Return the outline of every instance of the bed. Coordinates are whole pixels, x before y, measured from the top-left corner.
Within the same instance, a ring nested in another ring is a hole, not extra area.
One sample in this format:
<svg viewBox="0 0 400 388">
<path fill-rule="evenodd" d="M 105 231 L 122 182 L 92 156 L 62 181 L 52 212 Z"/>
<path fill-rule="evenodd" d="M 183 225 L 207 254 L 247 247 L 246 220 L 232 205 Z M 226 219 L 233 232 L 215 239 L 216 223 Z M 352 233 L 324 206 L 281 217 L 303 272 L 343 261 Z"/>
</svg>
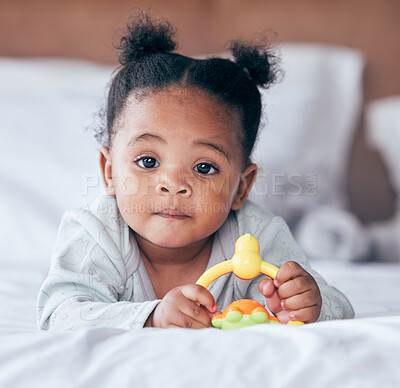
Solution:
<svg viewBox="0 0 400 388">
<path fill-rule="evenodd" d="M 96 114 L 103 105 L 106 85 L 113 68 L 82 61 L 51 59 L 17 59 L 3 58 L 0 62 L 2 90 L 0 95 L 5 145 L 2 155 L 1 174 L 3 185 L 1 200 L 2 221 L 0 270 L 0 386 L 9 387 L 70 385 L 75 387 L 88 386 L 248 386 L 255 384 L 288 387 L 297 384 L 308 387 L 351 386 L 396 386 L 400 378 L 400 266 L 398 262 L 371 262 L 369 256 L 359 257 L 353 245 L 348 246 L 345 261 L 338 250 L 336 256 L 315 258 L 311 263 L 328 281 L 346 294 L 354 306 L 357 319 L 316 323 L 300 327 L 262 325 L 234 331 L 220 331 L 211 328 L 202 331 L 146 329 L 125 331 L 108 328 L 91 328 L 74 332 L 41 332 L 37 329 L 35 305 L 39 288 L 47 272 L 59 220 L 65 209 L 90 203 L 103 190 L 97 166 L 97 151 L 90 128 L 99 125 Z M 337 191 L 324 192 L 325 181 L 319 180 L 319 195 L 299 195 L 296 202 L 288 195 L 285 203 L 262 191 L 262 180 L 251 199 L 262 203 L 269 202 L 276 212 L 286 212 L 289 221 L 296 225 L 290 214 L 307 214 L 312 203 L 334 206 L 342 211 L 341 185 L 345 166 L 340 163 L 341 155 L 347 153 L 361 104 L 361 82 L 365 59 L 359 52 L 339 47 L 315 45 L 286 45 L 282 49 L 287 80 L 263 97 L 269 99 L 269 127 L 259 142 L 254 156 L 261 166 L 277 165 L 286 154 L 266 152 L 274 127 L 282 123 L 282 113 L 290 95 L 293 103 L 292 121 L 309 120 L 316 110 L 307 111 L 306 106 L 321 104 L 318 109 L 335 116 L 335 108 L 347 113 L 333 124 L 341 129 L 329 143 L 332 153 L 320 146 L 326 161 L 317 173 L 337 182 Z M 283 129 L 276 145 L 280 141 L 292 146 L 285 138 L 296 139 L 302 132 L 312 141 L 319 126 L 290 125 L 290 137 Z M 305 174 L 320 156 L 315 151 L 312 156 L 298 171 Z M 332 108 L 320 99 L 321 92 L 328 99 L 339 98 L 343 105 Z M 334 68 L 343 67 L 343 72 L 332 72 L 325 59 L 330 56 L 335 62 Z M 308 98 L 304 99 L 304 87 L 311 84 L 316 88 L 307 88 Z M 361 232 L 360 225 L 347 233 Z M 302 74 L 302 85 L 296 71 Z M 310 69 L 307 75 L 301 68 Z"/>
<path fill-rule="evenodd" d="M 35 297 L 46 270 L 32 263 L 22 268 L 14 265 L 2 266 L 0 277 L 0 387 L 50 387 L 67 385 L 73 387 L 126 387 L 130 386 L 157 387 L 251 386 L 257 383 L 261 386 L 288 387 L 295 385 L 307 387 L 374 387 L 378 386 L 397 387 L 399 379 L 400 345 L 400 304 L 398 296 L 400 292 L 398 265 L 329 265 L 317 267 L 330 282 L 343 290 L 353 303 L 357 319 L 351 320 L 322 322 L 300 327 L 291 327 L 283 325 L 260 325 L 234 331 L 174 329 L 146 329 L 131 331 L 102 328 L 56 333 L 38 332 L 35 318 Z"/>
<path fill-rule="evenodd" d="M 98 152 L 92 129 L 102 123 L 101 113 L 109 78 L 115 67 L 81 59 L 40 57 L 30 58 L 0 57 L 0 112 L 2 133 L 0 211 L 0 387 L 49 387 L 60 386 L 83 387 L 206 387 L 272 386 L 277 387 L 355 387 L 400 386 L 400 211 L 397 202 L 391 217 L 368 225 L 360 221 L 349 204 L 347 189 L 348 169 L 360 121 L 364 117 L 368 147 L 380 154 L 395 192 L 400 193 L 400 161 L 397 150 L 400 143 L 400 97 L 395 97 L 365 101 L 365 70 L 370 65 L 364 51 L 337 44 L 307 43 L 285 43 L 280 50 L 285 76 L 283 81 L 263 94 L 265 127 L 258 141 L 253 157 L 260 167 L 259 177 L 251 194 L 252 200 L 284 217 L 315 268 L 327 281 L 347 295 L 355 309 L 355 319 L 320 322 L 299 327 L 280 325 L 259 325 L 232 331 L 147 328 L 127 331 L 110 328 L 90 328 L 78 331 L 56 332 L 38 331 L 36 319 L 36 300 L 40 286 L 47 273 L 58 226 L 63 213 L 67 208 L 89 205 L 103 190 L 98 165 Z"/>
</svg>

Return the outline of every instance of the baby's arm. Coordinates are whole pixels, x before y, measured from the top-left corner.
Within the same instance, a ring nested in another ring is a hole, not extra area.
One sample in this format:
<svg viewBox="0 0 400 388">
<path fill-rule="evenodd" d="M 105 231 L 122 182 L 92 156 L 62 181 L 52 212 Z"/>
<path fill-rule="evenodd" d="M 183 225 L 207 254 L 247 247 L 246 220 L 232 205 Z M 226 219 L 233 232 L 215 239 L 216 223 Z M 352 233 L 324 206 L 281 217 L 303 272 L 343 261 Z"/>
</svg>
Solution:
<svg viewBox="0 0 400 388">
<path fill-rule="evenodd" d="M 105 326 L 124 329 L 130 329 L 143 326 L 151 313 L 159 302 L 159 300 L 136 303 L 129 302 L 132 290 L 132 272 L 127 271 L 125 260 L 118 242 L 119 229 L 121 225 L 115 220 L 105 227 L 101 221 L 88 212 L 82 211 L 71 211 L 66 213 L 61 224 L 53 257 L 50 271 L 41 288 L 38 300 L 38 321 L 41 329 L 50 330 L 66 330 L 84 327 L 98 327 Z"/>
<path fill-rule="evenodd" d="M 78 328 L 91 327 L 109 327 L 125 329 L 131 329 L 139 327 L 143 327 L 147 319 L 159 302 L 159 300 L 137 303 L 125 301 L 120 301 L 111 295 L 112 293 L 107 294 L 106 287 L 101 291 L 99 286 L 90 287 L 85 281 L 77 282 L 75 276 L 64 277 L 61 273 L 61 277 L 57 280 L 51 274 L 45 282 L 40 292 L 38 304 L 38 318 L 40 328 L 46 330 L 70 330 Z"/>
</svg>

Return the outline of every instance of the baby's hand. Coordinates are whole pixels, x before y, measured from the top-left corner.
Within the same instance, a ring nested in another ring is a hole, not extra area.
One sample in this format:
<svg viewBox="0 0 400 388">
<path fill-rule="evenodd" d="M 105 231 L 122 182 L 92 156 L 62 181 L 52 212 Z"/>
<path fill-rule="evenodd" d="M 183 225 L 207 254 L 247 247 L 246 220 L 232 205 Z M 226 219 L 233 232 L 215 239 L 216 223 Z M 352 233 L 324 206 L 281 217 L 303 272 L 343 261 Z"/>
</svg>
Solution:
<svg viewBox="0 0 400 388">
<path fill-rule="evenodd" d="M 292 261 L 287 261 L 279 270 L 275 280 L 268 278 L 261 280 L 259 284 L 259 290 L 265 297 L 266 302 L 271 311 L 275 314 L 282 323 L 286 323 L 290 320 L 301 321 L 305 323 L 315 322 L 318 318 L 321 309 L 322 301 L 319 288 L 314 278 L 297 263 Z"/>
<path fill-rule="evenodd" d="M 155 309 L 144 326 L 149 326 L 162 328 L 173 327 L 191 328 L 198 329 L 210 327 L 211 318 L 218 313 L 216 304 L 212 295 L 207 289 L 199 285 L 190 284 L 174 288 L 167 293 Z M 196 302 L 200 302 L 201 306 L 197 306 Z"/>
</svg>

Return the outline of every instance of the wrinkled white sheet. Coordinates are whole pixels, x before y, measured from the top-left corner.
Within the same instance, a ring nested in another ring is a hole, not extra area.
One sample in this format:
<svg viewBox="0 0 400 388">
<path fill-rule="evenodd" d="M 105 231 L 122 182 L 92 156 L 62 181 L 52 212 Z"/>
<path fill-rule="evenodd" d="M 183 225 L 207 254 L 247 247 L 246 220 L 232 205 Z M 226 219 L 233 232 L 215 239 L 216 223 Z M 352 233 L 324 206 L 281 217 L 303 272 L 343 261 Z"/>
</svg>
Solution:
<svg viewBox="0 0 400 388">
<path fill-rule="evenodd" d="M 144 329 L 131 332 L 113 329 L 96 329 L 74 332 L 55 333 L 3 330 L 0 335 L 0 387 L 54 387 L 58 386 L 79 387 L 246 387 L 254 386 L 285 387 L 397 387 L 400 377 L 400 317 L 340 321 L 323 322 L 298 328 L 281 325 L 262 325 L 234 331 L 221 331 L 214 329 L 195 331 L 184 329 Z"/>
<path fill-rule="evenodd" d="M 211 329 L 196 331 L 184 329 L 142 329 L 131 332 L 113 329 L 95 329 L 61 333 L 41 332 L 36 329 L 35 312 L 36 295 L 47 269 L 38 265 L 38 261 L 32 260 L 31 264 L 14 262 L 1 267 L 0 276 L 0 387 L 53 387 L 57 386 L 80 387 L 207 387 L 242 387 L 257 384 L 274 387 L 375 387 L 379 386 L 396 387 L 400 378 L 400 266 L 393 264 L 361 264 L 313 262 L 313 266 L 332 284 L 343 290 L 353 303 L 358 319 L 352 320 L 324 322 L 298 327 L 264 325 L 227 332 Z"/>
</svg>

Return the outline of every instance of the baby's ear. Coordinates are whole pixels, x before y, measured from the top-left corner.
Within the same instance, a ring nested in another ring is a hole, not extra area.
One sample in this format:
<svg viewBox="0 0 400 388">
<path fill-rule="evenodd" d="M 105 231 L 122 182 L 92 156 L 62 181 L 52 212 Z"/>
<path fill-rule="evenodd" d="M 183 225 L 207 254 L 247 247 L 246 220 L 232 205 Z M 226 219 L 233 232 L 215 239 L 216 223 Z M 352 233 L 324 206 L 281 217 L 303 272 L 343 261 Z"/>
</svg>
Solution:
<svg viewBox="0 0 400 388">
<path fill-rule="evenodd" d="M 108 195 L 115 196 L 115 188 L 113 183 L 112 174 L 112 167 L 110 154 L 109 149 L 108 147 L 102 146 L 100 150 L 100 166 L 102 174 L 103 180 L 104 185 L 106 189 Z"/>
<path fill-rule="evenodd" d="M 238 210 L 242 207 L 246 200 L 249 194 L 250 190 L 254 183 L 257 175 L 257 165 L 253 164 L 249 164 L 241 175 L 241 179 L 238 188 L 237 192 L 232 204 L 232 210 Z"/>
</svg>

